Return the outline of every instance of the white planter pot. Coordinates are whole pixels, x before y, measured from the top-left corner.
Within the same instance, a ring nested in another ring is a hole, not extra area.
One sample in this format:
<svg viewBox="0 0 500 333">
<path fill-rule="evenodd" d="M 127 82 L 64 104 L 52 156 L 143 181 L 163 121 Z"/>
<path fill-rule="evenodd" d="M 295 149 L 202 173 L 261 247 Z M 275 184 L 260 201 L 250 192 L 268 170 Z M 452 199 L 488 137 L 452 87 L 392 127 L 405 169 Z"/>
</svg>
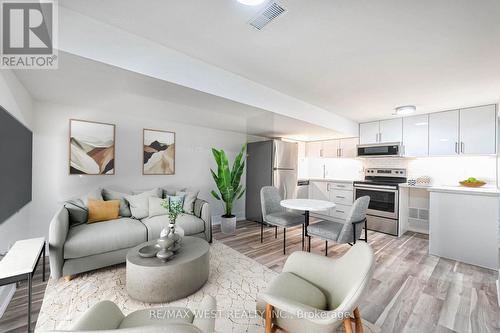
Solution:
<svg viewBox="0 0 500 333">
<path fill-rule="evenodd" d="M 232 234 L 235 232 L 236 228 L 236 216 L 230 217 L 226 217 L 222 216 L 221 219 L 221 229 L 222 233 L 227 234 Z"/>
</svg>

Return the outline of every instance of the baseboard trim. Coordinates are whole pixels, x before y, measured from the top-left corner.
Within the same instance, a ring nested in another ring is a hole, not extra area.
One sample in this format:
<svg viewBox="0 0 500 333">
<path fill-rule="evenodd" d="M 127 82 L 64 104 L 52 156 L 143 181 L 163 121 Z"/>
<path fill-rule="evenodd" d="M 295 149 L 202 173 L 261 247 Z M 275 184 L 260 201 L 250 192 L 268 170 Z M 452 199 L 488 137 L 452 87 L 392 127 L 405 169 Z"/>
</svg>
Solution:
<svg viewBox="0 0 500 333">
<path fill-rule="evenodd" d="M 498 279 L 497 281 L 496 279 L 497 295 L 497 302 L 498 302 L 497 304 L 500 309 L 500 279 Z"/>
<path fill-rule="evenodd" d="M 4 286 L 0 287 L 0 317 L 1 319 L 6 310 L 16 290 L 16 285 L 14 284 Z"/>
</svg>

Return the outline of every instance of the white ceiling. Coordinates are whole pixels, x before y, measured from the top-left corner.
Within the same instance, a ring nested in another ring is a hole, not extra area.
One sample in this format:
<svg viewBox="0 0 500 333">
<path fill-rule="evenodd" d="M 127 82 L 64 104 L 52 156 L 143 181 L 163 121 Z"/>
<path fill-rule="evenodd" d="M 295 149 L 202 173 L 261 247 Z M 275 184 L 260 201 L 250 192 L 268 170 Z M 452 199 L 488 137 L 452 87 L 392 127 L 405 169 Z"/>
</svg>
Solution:
<svg viewBox="0 0 500 333">
<path fill-rule="evenodd" d="M 415 104 L 420 112 L 431 112 L 459 107 L 498 102 L 500 98 L 500 0 L 376 0 L 284 0 L 278 1 L 289 11 L 261 31 L 254 30 L 247 23 L 262 7 L 250 7 L 239 4 L 236 0 L 147 0 L 59 0 L 61 5 L 174 49 L 330 111 L 358 121 L 364 121 L 391 117 L 392 109 L 398 105 Z"/>
<path fill-rule="evenodd" d="M 340 135 L 332 130 L 318 126 L 202 92 L 170 83 L 63 52 L 59 52 L 59 70 L 14 70 L 15 74 L 34 98 L 39 101 L 69 105 L 106 111 L 116 111 L 133 108 L 138 108 L 171 121 L 267 137 L 282 137 L 305 141 L 335 138 Z"/>
</svg>

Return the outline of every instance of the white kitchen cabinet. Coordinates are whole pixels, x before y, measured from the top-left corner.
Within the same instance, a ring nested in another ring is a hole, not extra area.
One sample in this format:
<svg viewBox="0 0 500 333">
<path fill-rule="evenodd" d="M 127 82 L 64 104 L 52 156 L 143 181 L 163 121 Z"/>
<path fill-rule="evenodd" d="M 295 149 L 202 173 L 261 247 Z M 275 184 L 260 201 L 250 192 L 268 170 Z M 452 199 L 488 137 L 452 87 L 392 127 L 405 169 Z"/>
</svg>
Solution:
<svg viewBox="0 0 500 333">
<path fill-rule="evenodd" d="M 429 254 L 438 256 L 474 265 L 496 270 L 499 266 L 498 257 L 498 241 L 499 199 L 497 194 L 485 194 L 473 193 L 469 194 L 444 192 L 437 190 L 430 189 Z"/>
<path fill-rule="evenodd" d="M 360 124 L 360 144 L 370 144 L 383 143 L 402 142 L 402 119 L 398 118 L 394 119 L 385 120 L 374 122 L 364 123 Z"/>
<path fill-rule="evenodd" d="M 385 143 L 402 142 L 402 130 L 403 132 L 402 118 L 395 118 L 397 119 L 392 119 L 380 121 L 379 128 L 380 126 L 379 143 Z"/>
<path fill-rule="evenodd" d="M 419 157 L 428 156 L 429 152 L 429 115 L 425 114 L 426 115 L 420 115 L 408 117 L 403 118 L 403 155 L 410 157 Z"/>
<path fill-rule="evenodd" d="M 322 152 L 322 157 L 327 158 L 335 158 L 339 157 L 339 140 L 330 140 L 326 141 L 323 141 Z"/>
<path fill-rule="evenodd" d="M 344 220 L 349 212 L 353 203 L 353 183 L 320 181 L 311 181 L 309 187 L 309 198 L 334 202 L 336 207 L 323 212 L 311 212 L 311 215 L 322 218 L 339 219 Z"/>
<path fill-rule="evenodd" d="M 460 154 L 496 154 L 496 105 L 488 105 L 484 106 L 462 109 L 460 111 Z"/>
<path fill-rule="evenodd" d="M 319 141 L 315 141 L 311 142 L 307 142 L 306 147 L 306 157 L 311 158 L 318 158 L 322 157 L 322 149 L 323 143 Z"/>
<path fill-rule="evenodd" d="M 357 146 L 359 142 L 359 138 L 348 138 L 344 139 L 340 139 L 339 142 L 339 157 L 346 158 L 355 158 L 357 155 Z"/>
<path fill-rule="evenodd" d="M 310 181 L 309 190 L 309 197 L 310 199 L 323 200 L 329 201 L 330 195 L 328 189 L 328 182 L 322 181 Z"/>
<path fill-rule="evenodd" d="M 360 144 L 373 144 L 378 143 L 379 134 L 380 132 L 379 121 L 375 121 L 377 122 L 362 123 L 360 124 L 359 129 L 360 131 L 359 136 Z"/>
<path fill-rule="evenodd" d="M 329 183 L 324 181 L 310 181 L 309 188 L 309 198 L 312 199 L 330 201 Z M 317 213 L 320 215 L 324 215 L 331 216 L 331 209 Z"/>
<path fill-rule="evenodd" d="M 455 155 L 459 153 L 459 111 L 457 110 L 429 114 L 429 155 L 432 156 Z"/>
</svg>

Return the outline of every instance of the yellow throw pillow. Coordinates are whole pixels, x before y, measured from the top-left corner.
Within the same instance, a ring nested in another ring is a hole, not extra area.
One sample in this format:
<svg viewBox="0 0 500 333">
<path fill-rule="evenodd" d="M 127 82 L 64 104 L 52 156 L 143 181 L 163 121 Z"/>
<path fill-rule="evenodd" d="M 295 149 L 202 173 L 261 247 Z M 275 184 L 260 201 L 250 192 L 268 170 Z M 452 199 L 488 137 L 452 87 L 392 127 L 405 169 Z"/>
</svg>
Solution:
<svg viewBox="0 0 500 333">
<path fill-rule="evenodd" d="M 88 219 L 87 223 L 91 223 L 110 220 L 117 219 L 119 215 L 120 200 L 111 200 L 107 201 L 91 199 L 89 197 L 88 202 Z"/>
</svg>

